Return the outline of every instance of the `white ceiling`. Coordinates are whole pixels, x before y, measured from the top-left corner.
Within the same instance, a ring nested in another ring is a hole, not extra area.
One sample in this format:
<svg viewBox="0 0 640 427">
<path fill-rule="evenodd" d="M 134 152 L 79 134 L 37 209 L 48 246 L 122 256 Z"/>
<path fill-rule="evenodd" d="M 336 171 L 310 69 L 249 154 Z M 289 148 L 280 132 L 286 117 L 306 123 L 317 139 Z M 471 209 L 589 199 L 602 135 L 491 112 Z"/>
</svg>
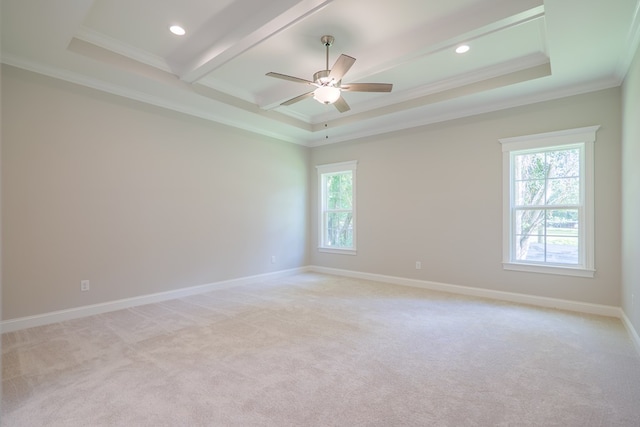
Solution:
<svg viewBox="0 0 640 427">
<path fill-rule="evenodd" d="M 620 85 L 640 39 L 640 0 L 215 0 L 1 0 L 1 58 L 4 63 L 291 142 L 314 146 L 466 116 Z M 343 92 L 351 110 L 343 114 L 310 98 L 286 107 L 281 102 L 314 89 L 308 85 L 264 76 L 271 71 L 311 80 L 314 72 L 325 69 L 325 48 L 319 40 L 325 33 L 336 37 L 328 59 L 330 68 L 342 52 L 358 59 L 343 79 L 343 83 L 366 82 L 393 83 L 392 93 Z M 171 24 L 181 24 L 188 33 L 180 38 L 167 30 Z M 462 56 L 453 51 L 462 42 L 472 49 Z"/>
</svg>

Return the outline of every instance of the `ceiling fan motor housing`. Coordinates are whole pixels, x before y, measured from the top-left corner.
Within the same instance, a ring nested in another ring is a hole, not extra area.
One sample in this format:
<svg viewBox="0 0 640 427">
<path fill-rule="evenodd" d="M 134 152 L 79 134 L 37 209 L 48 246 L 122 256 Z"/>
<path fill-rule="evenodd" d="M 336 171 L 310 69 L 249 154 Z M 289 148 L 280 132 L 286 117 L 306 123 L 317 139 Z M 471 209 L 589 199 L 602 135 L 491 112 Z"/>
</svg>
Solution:
<svg viewBox="0 0 640 427">
<path fill-rule="evenodd" d="M 313 77 L 313 81 L 319 85 L 324 86 L 339 86 L 340 82 L 336 82 L 329 78 L 329 77 L 331 70 L 322 70 L 315 73 L 314 73 Z"/>
</svg>

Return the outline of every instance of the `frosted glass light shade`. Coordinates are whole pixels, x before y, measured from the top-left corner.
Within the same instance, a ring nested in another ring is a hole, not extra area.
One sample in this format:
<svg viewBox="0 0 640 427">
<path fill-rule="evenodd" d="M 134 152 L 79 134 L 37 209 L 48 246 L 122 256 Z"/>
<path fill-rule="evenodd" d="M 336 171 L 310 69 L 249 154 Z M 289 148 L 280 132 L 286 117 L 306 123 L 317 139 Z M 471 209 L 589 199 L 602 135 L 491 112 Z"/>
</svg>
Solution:
<svg viewBox="0 0 640 427">
<path fill-rule="evenodd" d="M 314 92 L 314 99 L 321 103 L 326 104 L 331 104 L 337 101 L 340 97 L 341 92 L 339 88 L 330 86 L 322 86 L 317 88 Z"/>
</svg>

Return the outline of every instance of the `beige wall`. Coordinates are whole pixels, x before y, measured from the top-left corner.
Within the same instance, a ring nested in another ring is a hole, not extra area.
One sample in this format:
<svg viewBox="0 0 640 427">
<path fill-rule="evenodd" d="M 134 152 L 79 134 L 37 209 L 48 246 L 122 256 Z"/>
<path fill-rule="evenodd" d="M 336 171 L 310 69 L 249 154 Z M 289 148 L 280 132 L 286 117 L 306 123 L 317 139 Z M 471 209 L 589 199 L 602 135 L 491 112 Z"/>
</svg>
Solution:
<svg viewBox="0 0 640 427">
<path fill-rule="evenodd" d="M 622 270 L 622 307 L 635 329 L 640 332 L 640 48 L 636 53 L 634 61 L 625 79 L 622 92 L 623 105 L 622 184 L 623 191 L 622 212 L 623 223 L 622 244 L 623 265 Z"/>
<path fill-rule="evenodd" d="M 2 73 L 3 143 L 2 151 L 3 320 L 312 264 L 328 267 L 610 305 L 621 305 L 620 169 L 621 165 L 621 96 L 619 88 L 309 150 L 5 66 Z M 506 271 L 501 268 L 502 241 L 501 138 L 593 125 L 600 124 L 596 145 L 596 278 L 590 279 Z M 316 251 L 317 235 L 315 165 L 358 159 L 358 256 L 344 256 Z M 637 95 L 637 63 L 624 89 Z M 79 280 L 91 279 L 91 292 L 79 292 Z M 626 115 L 637 114 L 637 101 L 627 101 Z M 638 256 L 637 243 L 631 243 L 624 256 Z M 638 283 L 637 269 L 626 283 Z M 422 261 L 422 270 L 415 270 L 415 261 Z M 271 255 L 277 255 L 277 264 L 270 264 Z M 637 143 L 632 148 L 637 160 Z"/>
<path fill-rule="evenodd" d="M 180 288 L 307 265 L 308 149 L 251 134 L 5 66 L 2 73 L 2 227 L 3 231 L 2 318 L 9 319 Z M 79 286 L 81 279 L 91 280 L 91 291 L 80 293 Z M 271 264 L 271 255 L 276 255 L 276 264 Z"/>
<path fill-rule="evenodd" d="M 313 149 L 310 166 L 358 159 L 357 183 L 358 254 L 353 256 L 317 252 L 316 177 L 312 174 L 312 204 L 311 263 L 320 266 L 542 296 L 616 306 L 620 306 L 620 89 L 610 89 L 589 94 L 507 110 L 420 128 Z M 601 124 L 595 146 L 596 254 L 596 276 L 592 279 L 508 271 L 502 270 L 502 158 L 500 138 L 581 127 Z M 422 270 L 415 270 L 415 261 L 422 261 Z"/>
</svg>

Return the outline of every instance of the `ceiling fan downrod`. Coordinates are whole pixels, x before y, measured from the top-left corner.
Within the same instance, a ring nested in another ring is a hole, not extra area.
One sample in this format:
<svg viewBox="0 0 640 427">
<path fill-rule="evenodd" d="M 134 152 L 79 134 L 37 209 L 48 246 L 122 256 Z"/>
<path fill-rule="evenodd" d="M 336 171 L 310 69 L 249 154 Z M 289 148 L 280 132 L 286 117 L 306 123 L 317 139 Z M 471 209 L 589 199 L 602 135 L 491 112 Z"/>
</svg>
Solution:
<svg viewBox="0 0 640 427">
<path fill-rule="evenodd" d="M 325 70 L 329 70 L 329 47 L 333 45 L 334 40 L 335 40 L 333 36 L 329 35 L 325 35 L 321 37 L 321 41 L 326 48 L 326 65 Z"/>
</svg>

